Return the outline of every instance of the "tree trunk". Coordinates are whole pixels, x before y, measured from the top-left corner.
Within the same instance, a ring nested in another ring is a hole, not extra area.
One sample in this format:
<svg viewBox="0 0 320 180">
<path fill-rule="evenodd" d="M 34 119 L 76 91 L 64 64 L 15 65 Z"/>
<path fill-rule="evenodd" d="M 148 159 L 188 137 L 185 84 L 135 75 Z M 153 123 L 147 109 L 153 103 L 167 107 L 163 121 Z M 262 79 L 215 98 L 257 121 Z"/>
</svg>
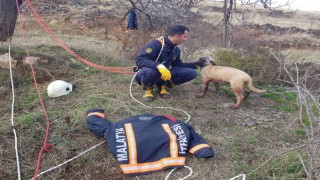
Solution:
<svg viewBox="0 0 320 180">
<path fill-rule="evenodd" d="M 231 41 L 230 34 L 230 30 L 229 25 L 230 27 L 230 21 L 231 13 L 233 6 L 234 2 L 233 1 L 235 0 L 228 0 L 224 0 L 224 16 L 223 23 L 224 21 L 223 26 L 223 43 L 224 47 L 225 47 L 229 46 L 227 45 L 228 37 Z M 229 8 L 228 5 L 228 1 L 229 1 Z"/>
<path fill-rule="evenodd" d="M 0 0 L 0 40 L 1 42 L 5 42 L 9 40 L 11 40 L 12 35 L 13 35 L 16 23 L 17 17 L 17 10 L 16 1 L 14 0 Z"/>
<path fill-rule="evenodd" d="M 224 0 L 224 5 L 223 10 L 224 14 L 223 23 L 223 46 L 226 47 L 227 45 L 227 36 L 228 28 L 227 30 L 228 26 L 227 7 L 227 1 L 229 0 Z"/>
</svg>

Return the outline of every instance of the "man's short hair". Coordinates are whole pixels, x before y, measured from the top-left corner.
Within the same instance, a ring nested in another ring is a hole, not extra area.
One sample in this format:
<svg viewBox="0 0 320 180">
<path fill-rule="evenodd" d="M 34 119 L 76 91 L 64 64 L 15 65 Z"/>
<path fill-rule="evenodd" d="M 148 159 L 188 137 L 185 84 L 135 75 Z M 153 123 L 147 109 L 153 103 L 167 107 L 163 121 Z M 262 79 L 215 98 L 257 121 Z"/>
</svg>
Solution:
<svg viewBox="0 0 320 180">
<path fill-rule="evenodd" d="M 181 35 L 185 33 L 185 30 L 189 31 L 190 30 L 186 27 L 182 25 L 176 25 L 174 26 L 173 26 L 169 28 L 167 34 L 169 35 L 167 36 Z"/>
</svg>

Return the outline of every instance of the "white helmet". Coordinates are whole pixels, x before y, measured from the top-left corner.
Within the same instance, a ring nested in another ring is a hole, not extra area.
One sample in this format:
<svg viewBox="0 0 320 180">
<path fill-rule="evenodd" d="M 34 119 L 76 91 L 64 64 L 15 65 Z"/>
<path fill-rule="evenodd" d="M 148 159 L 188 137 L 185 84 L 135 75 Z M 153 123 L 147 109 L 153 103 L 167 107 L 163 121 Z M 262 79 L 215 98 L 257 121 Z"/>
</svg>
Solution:
<svg viewBox="0 0 320 180">
<path fill-rule="evenodd" d="M 64 81 L 60 80 L 55 80 L 49 84 L 47 88 L 47 92 L 49 97 L 57 97 L 69 94 L 73 89 L 73 85 Z"/>
</svg>

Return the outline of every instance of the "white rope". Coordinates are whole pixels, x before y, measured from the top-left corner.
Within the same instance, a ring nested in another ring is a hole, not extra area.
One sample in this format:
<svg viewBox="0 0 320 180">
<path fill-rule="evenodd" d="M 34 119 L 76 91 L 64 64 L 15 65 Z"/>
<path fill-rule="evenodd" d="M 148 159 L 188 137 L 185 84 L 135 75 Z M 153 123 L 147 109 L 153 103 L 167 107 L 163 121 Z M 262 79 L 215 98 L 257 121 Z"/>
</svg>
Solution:
<svg viewBox="0 0 320 180">
<path fill-rule="evenodd" d="M 12 90 L 12 99 L 11 116 L 11 124 L 13 129 L 15 145 L 15 150 L 16 162 L 17 166 L 18 180 L 20 180 L 21 179 L 20 166 L 18 150 L 18 145 L 17 134 L 15 128 L 13 117 L 14 113 L 14 108 L 15 98 L 14 93 L 15 95 L 13 80 L 12 70 L 11 61 L 11 49 L 9 44 L 9 53 L 8 58 L 10 73 L 11 84 Z"/>
<path fill-rule="evenodd" d="M 132 85 L 134 80 L 136 76 L 139 71 L 133 76 L 133 77 L 130 84 L 129 92 L 132 99 L 141 105 L 147 108 L 152 109 L 169 109 L 182 112 L 186 114 L 188 118 L 187 119 L 185 122 L 186 124 L 191 118 L 191 116 L 185 111 L 180 109 L 168 107 L 151 107 L 144 104 L 136 99 L 132 94 Z M 190 171 L 190 173 L 186 176 L 178 180 L 184 180 L 188 178 L 193 174 L 193 169 L 188 166 L 184 166 L 184 167 L 189 169 Z M 160 56 L 164 46 L 164 37 L 162 36 L 159 38 L 163 41 L 161 49 L 157 58 L 156 61 L 157 62 Z M 165 180 L 169 180 L 168 179 L 170 176 L 177 168 L 173 168 L 166 177 Z"/>
<path fill-rule="evenodd" d="M 90 151 L 94 149 L 104 143 L 106 142 L 104 141 L 103 141 L 99 143 L 86 150 L 74 157 L 60 164 L 48 169 L 49 170 L 46 170 L 38 174 L 37 177 L 38 177 L 48 172 L 60 167 L 61 166 L 71 161 L 72 161 L 77 158 Z"/>
<path fill-rule="evenodd" d="M 151 107 L 146 105 L 139 101 L 135 98 L 134 97 L 132 94 L 132 85 L 136 75 L 137 75 L 138 71 L 133 77 L 130 84 L 130 95 L 132 98 L 133 99 L 141 105 L 147 108 L 151 108 L 164 109 L 169 109 L 177 111 L 180 111 L 184 113 L 188 116 L 187 120 L 185 122 L 187 123 L 191 118 L 191 117 L 186 111 L 175 108 L 167 107 Z M 188 167 L 189 166 L 184 166 L 184 167 L 189 169 L 190 171 L 190 172 L 187 176 L 180 179 L 178 180 L 184 180 L 190 177 L 193 173 L 192 168 Z M 166 177 L 165 180 L 169 180 L 168 179 L 170 176 L 177 168 L 173 168 L 175 169 L 172 169 Z"/>
<path fill-rule="evenodd" d="M 184 113 L 188 116 L 187 120 L 185 122 L 187 123 L 191 118 L 191 117 L 186 111 L 175 108 L 167 107 L 151 107 L 146 105 L 139 101 L 135 98 L 134 97 L 132 94 L 132 85 L 136 75 L 137 75 L 138 71 L 133 77 L 130 84 L 130 91 L 129 89 L 130 95 L 132 98 L 133 99 L 141 105 L 147 108 L 151 108 L 164 109 L 169 109 L 177 111 L 180 111 Z M 193 173 L 192 168 L 188 167 L 189 166 L 184 166 L 184 167 L 189 169 L 190 171 L 190 172 L 187 176 L 182 178 L 183 179 L 178 179 L 180 180 L 184 180 L 190 177 Z M 168 179 L 173 172 L 174 171 L 178 168 L 173 168 L 175 169 L 172 169 L 166 177 L 165 180 L 169 180 Z"/>
<path fill-rule="evenodd" d="M 168 107 L 151 107 L 146 105 L 139 101 L 135 98 L 134 97 L 132 94 L 132 85 L 135 78 L 138 72 L 133 76 L 133 77 L 130 84 L 130 95 L 132 98 L 134 100 L 140 104 L 141 105 L 147 108 L 164 109 L 169 109 L 182 112 L 186 114 L 188 117 L 186 121 L 185 120 L 186 124 L 191 118 L 191 116 L 185 111 L 180 109 Z"/>
<path fill-rule="evenodd" d="M 105 141 L 98 143 L 97 145 L 93 146 L 87 150 L 68 160 L 62 163 L 40 173 L 36 176 L 38 177 L 48 172 L 60 167 L 61 166 L 73 160 L 90 151 L 104 143 Z M 187 120 L 184 122 L 188 122 L 191 118 L 191 116 L 185 111 L 179 109 L 167 107 L 150 107 L 144 104 L 133 97 L 132 92 L 132 87 L 133 81 L 137 73 L 133 76 L 133 77 L 130 84 L 130 96 L 137 102 L 143 106 L 149 108 L 167 109 L 170 109 L 183 112 L 184 113 L 188 116 Z M 192 174 L 193 173 L 191 168 L 187 166 L 185 166 L 187 169 L 188 167 L 191 172 L 188 176 L 183 179 L 185 179 L 191 176 Z M 160 52 L 158 56 L 156 61 L 158 60 L 160 56 L 163 49 L 163 44 Z M 163 37 L 161 37 L 161 40 L 164 41 Z"/>
<path fill-rule="evenodd" d="M 96 145 L 83 152 L 72 158 L 60 164 L 49 169 L 38 174 L 37 177 L 41 176 L 42 175 L 59 167 L 73 160 L 89 151 L 93 150 L 95 148 L 100 145 L 104 143 L 104 141 Z M 137 73 L 133 76 L 131 83 L 130 84 L 130 96 L 137 102 L 145 107 L 150 108 L 163 108 L 175 110 L 185 112 L 183 113 L 187 114 L 188 118 L 186 122 L 188 122 L 190 119 L 191 118 L 189 114 L 186 112 L 185 111 L 174 108 L 166 107 L 150 107 L 135 99 L 132 94 L 132 87 L 133 81 Z M 189 167 L 188 167 L 188 168 L 192 169 Z"/>
<path fill-rule="evenodd" d="M 246 175 L 244 174 L 240 174 L 228 180 L 235 180 L 242 177 L 242 180 L 245 180 L 246 179 Z"/>
<path fill-rule="evenodd" d="M 155 62 L 157 62 L 158 61 L 161 54 L 163 50 L 165 42 L 164 41 L 164 36 L 161 36 L 160 38 L 162 41 L 161 45 L 162 45 L 161 49 Z"/>
<path fill-rule="evenodd" d="M 178 179 L 179 180 L 184 180 L 190 177 L 191 175 L 192 177 L 193 172 L 192 168 L 188 166 L 185 166 L 183 167 L 189 169 L 190 173 L 186 176 L 182 178 Z M 175 170 L 179 168 L 175 168 L 171 170 L 165 178 L 165 180 L 169 180 L 168 179 Z"/>
</svg>

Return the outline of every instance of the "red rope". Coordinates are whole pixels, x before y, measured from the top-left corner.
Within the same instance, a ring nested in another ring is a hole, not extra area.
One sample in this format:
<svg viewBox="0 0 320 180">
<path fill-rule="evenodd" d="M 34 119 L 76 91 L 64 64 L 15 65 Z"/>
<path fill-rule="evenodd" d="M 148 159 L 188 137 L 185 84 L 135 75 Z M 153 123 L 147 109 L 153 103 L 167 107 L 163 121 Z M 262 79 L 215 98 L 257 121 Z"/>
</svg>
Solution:
<svg viewBox="0 0 320 180">
<path fill-rule="evenodd" d="M 25 35 L 25 31 L 21 18 L 21 14 L 20 9 L 18 4 L 18 0 L 16 0 L 16 7 L 17 5 L 19 23 L 21 27 L 22 36 L 23 40 L 23 45 L 27 54 L 28 60 L 30 65 L 35 86 L 37 91 L 41 106 L 45 115 L 46 121 L 46 132 L 42 147 L 41 148 L 38 155 L 37 163 L 35 173 L 32 180 L 36 180 L 37 176 L 38 175 L 41 163 L 41 158 L 44 151 L 47 152 L 52 152 L 55 148 L 53 144 L 47 144 L 47 142 L 49 135 L 50 123 L 49 119 L 48 114 L 44 105 L 39 88 L 37 83 L 36 78 L 35 72 L 30 59 L 30 56 L 28 48 L 26 44 Z M 117 73 L 128 74 L 134 74 L 134 72 L 126 70 L 124 70 L 129 68 L 132 69 L 132 66 L 128 67 L 117 67 L 117 68 L 102 66 L 103 65 L 98 65 L 87 60 L 81 57 L 74 52 L 68 47 L 59 39 L 58 39 L 42 20 L 33 6 L 30 1 L 31 0 L 23 0 L 23 1 L 30 12 L 35 16 L 37 20 L 40 24 L 52 38 L 56 40 L 58 44 L 62 47 L 73 56 L 80 61 L 90 66 L 98 68 L 104 70 Z"/>
<path fill-rule="evenodd" d="M 83 58 L 77 54 L 73 51 L 65 44 L 58 38 L 55 35 L 47 26 L 43 21 L 37 12 L 34 7 L 31 3 L 30 0 L 27 0 L 28 2 L 26 6 L 28 9 L 34 16 L 38 22 L 53 39 L 63 48 L 71 55 L 80 61 L 90 66 L 100 69 L 112 72 L 126 74 L 135 74 L 132 71 L 133 66 L 125 67 L 109 67 L 96 64 L 89 61 Z M 130 71 L 126 70 L 124 69 L 130 69 Z"/>
<path fill-rule="evenodd" d="M 25 37 L 25 31 L 21 18 L 21 14 L 20 9 L 18 5 L 18 0 L 16 0 L 16 4 L 18 12 L 19 23 L 21 27 L 23 42 L 24 47 L 27 54 L 28 60 L 30 65 L 35 86 L 37 91 L 41 106 L 44 112 L 46 120 L 46 131 L 45 138 L 43 142 L 43 145 L 39 152 L 36 170 L 33 179 L 35 180 L 40 168 L 41 157 L 43 153 L 43 151 L 50 152 L 54 150 L 54 145 L 52 144 L 47 144 L 47 142 L 49 134 L 50 122 L 48 116 L 48 114 L 44 105 L 40 92 L 36 79 L 36 77 L 34 69 L 31 62 L 29 53 L 28 48 L 26 44 Z"/>
</svg>

